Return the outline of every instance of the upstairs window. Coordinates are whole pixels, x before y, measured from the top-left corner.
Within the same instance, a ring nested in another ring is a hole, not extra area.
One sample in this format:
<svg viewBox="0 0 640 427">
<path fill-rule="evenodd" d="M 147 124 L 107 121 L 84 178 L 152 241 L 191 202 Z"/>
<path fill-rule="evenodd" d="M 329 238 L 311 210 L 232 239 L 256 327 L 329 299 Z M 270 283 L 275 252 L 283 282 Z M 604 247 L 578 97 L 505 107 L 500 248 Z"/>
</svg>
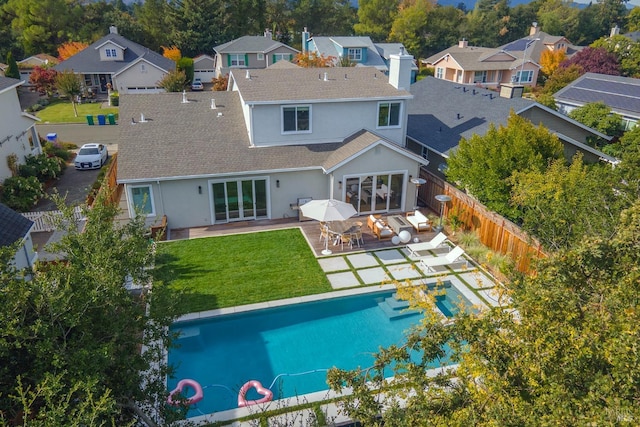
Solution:
<svg viewBox="0 0 640 427">
<path fill-rule="evenodd" d="M 362 49 L 360 48 L 349 48 L 348 51 L 348 58 L 353 61 L 361 61 L 362 59 Z"/>
<path fill-rule="evenodd" d="M 393 127 L 400 127 L 400 120 L 401 102 L 382 102 L 378 104 L 378 128 Z"/>
<path fill-rule="evenodd" d="M 116 49 L 112 49 L 108 48 L 106 50 L 106 57 L 115 58 L 117 57 L 117 53 Z"/>
<path fill-rule="evenodd" d="M 282 125 L 283 123 L 282 132 L 285 133 L 311 133 L 311 124 L 310 120 L 311 106 L 287 106 L 282 108 Z"/>
</svg>

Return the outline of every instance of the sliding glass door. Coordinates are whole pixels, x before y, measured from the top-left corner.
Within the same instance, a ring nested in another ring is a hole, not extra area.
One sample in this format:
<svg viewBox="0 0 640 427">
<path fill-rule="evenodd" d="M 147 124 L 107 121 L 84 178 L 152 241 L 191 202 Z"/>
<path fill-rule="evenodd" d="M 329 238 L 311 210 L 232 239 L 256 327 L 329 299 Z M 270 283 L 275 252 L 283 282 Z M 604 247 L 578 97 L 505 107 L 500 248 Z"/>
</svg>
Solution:
<svg viewBox="0 0 640 427">
<path fill-rule="evenodd" d="M 213 182 L 211 184 L 213 209 L 214 222 L 227 222 L 263 218 L 267 218 L 267 202 L 266 179 L 252 179 L 248 180 L 236 180 Z"/>
<path fill-rule="evenodd" d="M 387 173 L 389 174 L 367 175 L 345 177 L 344 183 L 346 183 L 344 199 L 347 202 L 352 204 L 359 214 L 366 214 L 376 212 L 385 212 L 397 210 L 401 210 L 404 193 L 404 187 L 405 173 Z"/>
</svg>

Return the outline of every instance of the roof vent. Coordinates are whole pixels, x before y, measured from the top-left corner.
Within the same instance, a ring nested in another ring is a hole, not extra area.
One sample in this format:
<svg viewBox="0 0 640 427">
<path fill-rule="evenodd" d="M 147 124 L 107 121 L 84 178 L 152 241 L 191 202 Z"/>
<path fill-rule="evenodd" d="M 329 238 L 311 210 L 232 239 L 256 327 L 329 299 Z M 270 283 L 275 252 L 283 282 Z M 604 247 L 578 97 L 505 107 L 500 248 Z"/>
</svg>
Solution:
<svg viewBox="0 0 640 427">
<path fill-rule="evenodd" d="M 459 120 L 461 117 L 460 113 L 457 113 L 457 119 Z"/>
<path fill-rule="evenodd" d="M 246 70 L 246 73 L 245 78 L 247 79 L 251 79 L 250 71 L 248 70 Z"/>
<path fill-rule="evenodd" d="M 216 102 L 215 104 L 215 99 L 211 99 L 211 109 L 215 109 L 213 110 L 217 109 Z"/>
<path fill-rule="evenodd" d="M 187 99 L 186 90 L 183 90 L 182 97 L 182 103 L 188 103 L 189 101 Z"/>
<path fill-rule="evenodd" d="M 474 95 L 476 94 L 476 90 L 474 88 L 472 91 L 473 96 Z"/>
<path fill-rule="evenodd" d="M 345 72 L 344 79 L 347 80 L 347 75 Z"/>
<path fill-rule="evenodd" d="M 140 116 L 140 123 L 144 123 L 148 121 L 145 118 L 143 113 L 141 113 Z"/>
<path fill-rule="evenodd" d="M 328 74 L 326 71 L 324 74 L 324 81 L 328 81 L 329 80 L 328 78 Z"/>
<path fill-rule="evenodd" d="M 222 112 L 218 112 L 217 115 L 217 117 L 223 117 L 223 113 Z"/>
</svg>

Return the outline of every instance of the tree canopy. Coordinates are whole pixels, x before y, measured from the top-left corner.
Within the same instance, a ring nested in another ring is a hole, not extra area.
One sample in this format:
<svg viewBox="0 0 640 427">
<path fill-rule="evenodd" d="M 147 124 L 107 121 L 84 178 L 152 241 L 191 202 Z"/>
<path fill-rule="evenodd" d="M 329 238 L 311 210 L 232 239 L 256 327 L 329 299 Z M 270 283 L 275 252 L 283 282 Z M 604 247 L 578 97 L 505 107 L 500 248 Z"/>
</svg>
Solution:
<svg viewBox="0 0 640 427">
<path fill-rule="evenodd" d="M 516 220 L 520 215 L 518 210 L 510 204 L 511 185 L 509 179 L 515 171 L 535 170 L 543 171 L 550 160 L 563 158 L 563 148 L 557 137 L 541 126 L 536 127 L 530 121 L 511 112 L 506 125 L 496 126 L 492 124 L 484 136 L 474 135 L 469 139 L 462 138 L 458 146 L 448 160 L 447 179 L 458 184 L 491 209 Z"/>
</svg>

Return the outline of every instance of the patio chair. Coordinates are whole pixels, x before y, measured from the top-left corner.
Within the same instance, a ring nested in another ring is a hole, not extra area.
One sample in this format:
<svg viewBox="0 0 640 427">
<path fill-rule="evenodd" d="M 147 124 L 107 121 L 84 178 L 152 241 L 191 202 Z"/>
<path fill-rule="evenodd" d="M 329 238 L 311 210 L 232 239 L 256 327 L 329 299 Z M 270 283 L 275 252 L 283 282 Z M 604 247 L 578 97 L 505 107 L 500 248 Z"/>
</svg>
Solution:
<svg viewBox="0 0 640 427">
<path fill-rule="evenodd" d="M 411 256 L 415 255 L 419 252 L 423 251 L 432 250 L 438 248 L 442 246 L 447 246 L 445 242 L 448 239 L 444 233 L 440 232 L 428 242 L 424 242 L 409 244 L 406 247 L 409 252 Z"/>
<path fill-rule="evenodd" d="M 463 257 L 464 251 L 461 247 L 457 246 L 444 256 L 428 257 L 420 258 L 420 264 L 428 270 L 431 271 L 435 271 L 432 267 L 440 266 L 444 266 L 449 265 L 455 263 L 458 259 Z"/>
</svg>

